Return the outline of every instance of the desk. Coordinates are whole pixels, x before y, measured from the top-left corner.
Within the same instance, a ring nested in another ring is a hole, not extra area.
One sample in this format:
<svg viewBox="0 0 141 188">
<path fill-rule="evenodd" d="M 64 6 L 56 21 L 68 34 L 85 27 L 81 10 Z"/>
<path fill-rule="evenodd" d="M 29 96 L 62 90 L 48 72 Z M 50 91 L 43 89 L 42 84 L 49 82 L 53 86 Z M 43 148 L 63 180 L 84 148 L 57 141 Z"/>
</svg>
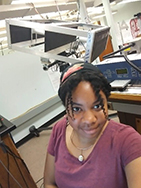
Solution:
<svg viewBox="0 0 141 188">
<path fill-rule="evenodd" d="M 4 142 L 5 145 L 9 147 L 13 154 L 17 156 L 18 157 L 12 157 L 14 156 L 7 154 L 0 146 L 0 187 L 5 188 L 26 188 L 37 188 L 37 187 L 30 174 L 30 173 L 27 168 L 20 156 L 9 134 L 5 134 L 7 135 L 2 136 L 0 142 Z"/>
<path fill-rule="evenodd" d="M 123 92 L 112 92 L 110 97 L 109 98 L 110 106 L 115 110 L 117 110 L 118 116 L 121 123 L 124 123 L 132 126 L 133 127 L 141 134 L 141 88 L 137 87 L 139 88 L 128 88 Z"/>
</svg>

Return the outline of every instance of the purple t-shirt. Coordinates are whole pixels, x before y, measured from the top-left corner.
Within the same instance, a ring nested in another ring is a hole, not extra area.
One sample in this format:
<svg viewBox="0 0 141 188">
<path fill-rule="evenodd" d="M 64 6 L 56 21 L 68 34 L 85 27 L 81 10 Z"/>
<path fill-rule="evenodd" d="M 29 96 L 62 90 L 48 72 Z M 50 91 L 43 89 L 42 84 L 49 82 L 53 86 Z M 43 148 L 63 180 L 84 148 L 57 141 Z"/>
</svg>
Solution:
<svg viewBox="0 0 141 188">
<path fill-rule="evenodd" d="M 65 139 L 66 124 L 66 120 L 63 119 L 54 125 L 52 133 L 50 139 L 48 147 L 48 152 L 55 157 L 55 180 L 58 188 L 115 188 L 127 188 L 127 183 L 125 175 L 125 166 L 131 161 L 141 156 L 141 135 L 135 131 L 132 127 L 123 124 L 117 123 L 112 120 L 108 123 L 103 135 L 100 138 L 93 150 L 88 157 L 84 162 L 79 162 L 78 159 L 70 154 L 66 146 Z"/>
</svg>

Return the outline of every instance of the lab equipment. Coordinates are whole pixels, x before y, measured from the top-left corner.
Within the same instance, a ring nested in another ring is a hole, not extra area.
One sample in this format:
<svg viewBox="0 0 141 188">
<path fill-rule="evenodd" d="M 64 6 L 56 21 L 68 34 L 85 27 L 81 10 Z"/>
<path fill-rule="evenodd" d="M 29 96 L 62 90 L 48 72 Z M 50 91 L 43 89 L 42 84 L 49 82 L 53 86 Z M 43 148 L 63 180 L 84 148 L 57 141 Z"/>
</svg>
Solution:
<svg viewBox="0 0 141 188">
<path fill-rule="evenodd" d="M 6 22 L 7 33 L 8 41 L 8 45 L 11 49 L 28 53 L 39 55 L 40 57 L 48 59 L 49 64 L 51 59 L 57 60 L 62 62 L 73 63 L 80 60 L 90 63 L 93 61 L 102 53 L 106 46 L 110 28 L 106 26 L 97 25 L 78 22 L 63 22 L 51 20 L 34 20 L 12 19 L 7 19 Z M 76 41 L 76 39 L 79 40 L 77 48 L 74 51 L 74 48 L 71 48 L 72 43 Z M 79 55 L 83 51 L 85 55 L 77 57 L 77 53 L 78 47 L 80 47 L 80 51 Z M 75 57 L 72 55 L 75 54 Z"/>
</svg>

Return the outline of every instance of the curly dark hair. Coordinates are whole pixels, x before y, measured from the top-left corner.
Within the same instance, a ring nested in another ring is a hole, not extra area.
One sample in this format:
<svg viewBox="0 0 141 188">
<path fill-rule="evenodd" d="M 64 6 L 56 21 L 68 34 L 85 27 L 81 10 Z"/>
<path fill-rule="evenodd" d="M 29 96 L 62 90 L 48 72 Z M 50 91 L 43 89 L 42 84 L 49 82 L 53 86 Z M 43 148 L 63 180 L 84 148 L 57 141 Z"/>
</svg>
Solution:
<svg viewBox="0 0 141 188">
<path fill-rule="evenodd" d="M 66 110 L 70 116 L 69 107 L 70 104 L 72 109 L 73 108 L 72 103 L 73 103 L 72 98 L 72 93 L 73 91 L 78 85 L 81 81 L 86 81 L 90 83 L 96 96 L 98 100 L 99 101 L 104 113 L 106 118 L 107 118 L 107 116 L 104 107 L 103 100 L 100 94 L 100 91 L 104 91 L 103 92 L 107 98 L 107 100 L 110 95 L 111 89 L 111 87 L 107 80 L 102 73 L 98 70 L 88 70 L 84 69 L 82 70 L 77 72 L 77 73 L 70 76 L 69 77 L 65 82 L 61 84 L 59 90 L 58 89 L 58 94 L 60 98 L 61 99 L 63 104 L 66 108 Z"/>
</svg>

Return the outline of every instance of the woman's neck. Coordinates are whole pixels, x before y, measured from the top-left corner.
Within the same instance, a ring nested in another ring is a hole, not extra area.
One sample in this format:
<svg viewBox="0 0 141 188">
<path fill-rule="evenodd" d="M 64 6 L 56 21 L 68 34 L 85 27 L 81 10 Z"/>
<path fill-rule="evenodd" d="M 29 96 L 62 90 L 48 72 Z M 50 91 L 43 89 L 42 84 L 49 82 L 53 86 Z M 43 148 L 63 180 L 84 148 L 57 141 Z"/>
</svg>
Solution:
<svg viewBox="0 0 141 188">
<path fill-rule="evenodd" d="M 109 121 L 107 119 L 101 130 L 97 136 L 92 138 L 88 138 L 80 135 L 81 134 L 77 134 L 79 133 L 70 126 L 72 125 L 68 125 L 68 126 L 70 133 L 70 138 L 72 138 L 74 143 L 75 143 L 76 146 L 81 148 L 84 147 L 82 148 L 88 147 L 92 145 L 95 145 L 100 138 L 107 126 Z"/>
</svg>

